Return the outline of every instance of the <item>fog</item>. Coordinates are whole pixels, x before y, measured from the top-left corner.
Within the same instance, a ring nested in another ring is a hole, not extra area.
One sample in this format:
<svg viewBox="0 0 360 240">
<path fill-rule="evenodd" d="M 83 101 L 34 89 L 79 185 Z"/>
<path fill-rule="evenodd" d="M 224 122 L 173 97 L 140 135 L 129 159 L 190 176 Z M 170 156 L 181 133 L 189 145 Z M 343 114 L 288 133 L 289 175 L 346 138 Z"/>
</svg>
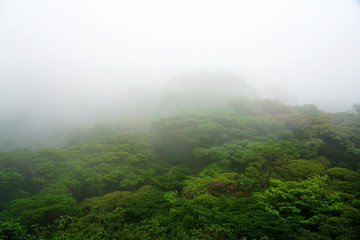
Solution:
<svg viewBox="0 0 360 240">
<path fill-rule="evenodd" d="M 197 72 L 214 73 L 222 72 L 234 76 L 247 82 L 256 96 L 275 99 L 291 105 L 316 104 L 319 109 L 332 112 L 350 110 L 353 103 L 360 102 L 360 1 L 352 0 L 202 0 L 143 0 L 123 1 L 107 0 L 103 1 L 37 0 L 0 0 L 0 117 L 2 133 L 33 136 L 48 128 L 92 124 L 96 122 L 132 115 L 147 117 L 163 98 L 175 91 L 173 81 L 184 74 Z"/>
</svg>

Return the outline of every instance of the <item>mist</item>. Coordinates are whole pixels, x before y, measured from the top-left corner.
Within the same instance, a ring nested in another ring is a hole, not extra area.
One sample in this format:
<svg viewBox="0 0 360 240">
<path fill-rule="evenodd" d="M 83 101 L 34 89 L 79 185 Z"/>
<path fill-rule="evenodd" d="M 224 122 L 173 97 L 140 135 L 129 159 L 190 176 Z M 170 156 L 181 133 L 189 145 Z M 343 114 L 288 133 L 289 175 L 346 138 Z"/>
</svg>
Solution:
<svg viewBox="0 0 360 240">
<path fill-rule="evenodd" d="M 159 115 L 159 109 L 174 110 L 179 99 L 188 97 L 185 91 L 223 91 L 213 102 L 219 101 L 225 96 L 243 95 L 275 99 L 290 105 L 316 104 L 320 110 L 332 112 L 348 111 L 354 103 L 359 102 L 360 77 L 360 2 L 355 0 L 281 1 L 190 0 L 174 1 L 159 0 L 111 1 L 53 1 L 37 0 L 33 1 L 13 0 L 0 2 L 0 129 L 3 136 L 13 135 L 17 139 L 31 139 L 15 146 L 29 146 L 28 141 L 36 142 L 51 131 L 60 131 L 77 126 L 89 126 L 97 122 L 110 121 L 121 118 L 133 118 L 148 119 Z M 210 83 L 219 72 L 234 80 L 223 80 L 223 85 L 219 84 L 220 79 Z M 184 76 L 190 80 L 184 86 L 175 82 Z M 161 102 L 167 101 L 176 95 L 175 104 L 165 106 Z"/>
</svg>

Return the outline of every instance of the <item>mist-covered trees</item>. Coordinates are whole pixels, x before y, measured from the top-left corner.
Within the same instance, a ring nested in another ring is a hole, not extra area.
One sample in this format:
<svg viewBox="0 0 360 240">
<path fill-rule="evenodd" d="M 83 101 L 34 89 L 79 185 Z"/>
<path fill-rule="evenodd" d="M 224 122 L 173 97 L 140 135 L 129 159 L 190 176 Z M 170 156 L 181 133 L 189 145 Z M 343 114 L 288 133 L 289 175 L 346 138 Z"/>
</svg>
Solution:
<svg viewBox="0 0 360 240">
<path fill-rule="evenodd" d="M 60 149 L 21 149 L 0 153 L 0 239 L 207 239 L 359 239 L 360 220 L 359 123 L 352 113 L 326 114 L 319 111 L 314 106 L 292 107 L 271 101 L 235 99 L 226 108 L 180 113 L 154 120 L 148 132 L 119 134 L 108 130 L 97 135 L 83 133 L 83 137 Z"/>
<path fill-rule="evenodd" d="M 284 140 L 292 138 L 292 133 L 281 124 L 274 121 L 262 119 L 255 119 L 239 115 L 232 112 L 222 111 L 211 111 L 195 113 L 181 114 L 166 118 L 161 119 L 153 123 L 153 127 L 157 146 L 160 153 L 165 155 L 168 160 L 174 159 L 175 162 L 185 162 L 192 158 L 191 151 L 195 148 L 204 148 L 220 146 L 230 141 L 235 139 L 239 140 L 244 139 L 252 141 L 273 140 Z"/>
</svg>

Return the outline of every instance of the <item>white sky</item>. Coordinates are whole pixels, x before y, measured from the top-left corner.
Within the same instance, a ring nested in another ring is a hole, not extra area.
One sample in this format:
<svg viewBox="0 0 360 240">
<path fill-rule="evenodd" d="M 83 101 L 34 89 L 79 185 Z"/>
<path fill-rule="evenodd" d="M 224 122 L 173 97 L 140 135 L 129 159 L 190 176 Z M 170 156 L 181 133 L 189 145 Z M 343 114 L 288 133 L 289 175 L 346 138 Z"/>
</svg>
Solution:
<svg viewBox="0 0 360 240">
<path fill-rule="evenodd" d="M 85 111 L 90 105 L 96 108 L 116 100 L 118 95 L 126 94 L 126 86 L 144 84 L 152 87 L 181 73 L 201 69 L 230 71 L 243 77 L 251 84 L 263 90 L 262 95 L 286 100 L 290 96 L 300 104 L 317 104 L 321 109 L 334 111 L 350 109 L 352 104 L 360 101 L 360 1 L 356 0 L 127 0 L 0 0 L 0 114 L 33 111 L 59 111 L 66 108 L 68 112 Z"/>
</svg>

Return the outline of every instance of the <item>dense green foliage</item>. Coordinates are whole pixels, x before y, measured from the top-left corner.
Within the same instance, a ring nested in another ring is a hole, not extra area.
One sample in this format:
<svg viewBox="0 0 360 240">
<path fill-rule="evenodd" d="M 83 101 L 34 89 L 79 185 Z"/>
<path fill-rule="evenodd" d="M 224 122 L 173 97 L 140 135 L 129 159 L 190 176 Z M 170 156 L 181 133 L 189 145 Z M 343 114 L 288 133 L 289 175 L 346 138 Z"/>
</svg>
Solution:
<svg viewBox="0 0 360 240">
<path fill-rule="evenodd" d="M 88 136 L 82 140 L 70 141 L 68 146 L 57 149 L 20 149 L 0 153 L 0 239 L 212 239 L 360 239 L 360 122 L 358 104 L 354 105 L 354 113 L 325 114 L 312 105 L 292 107 L 268 100 L 249 100 L 241 98 L 230 100 L 225 108 L 175 114 L 154 121 L 149 129 L 138 133 L 116 134 L 106 127 L 106 132 Z"/>
</svg>

